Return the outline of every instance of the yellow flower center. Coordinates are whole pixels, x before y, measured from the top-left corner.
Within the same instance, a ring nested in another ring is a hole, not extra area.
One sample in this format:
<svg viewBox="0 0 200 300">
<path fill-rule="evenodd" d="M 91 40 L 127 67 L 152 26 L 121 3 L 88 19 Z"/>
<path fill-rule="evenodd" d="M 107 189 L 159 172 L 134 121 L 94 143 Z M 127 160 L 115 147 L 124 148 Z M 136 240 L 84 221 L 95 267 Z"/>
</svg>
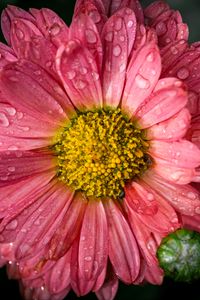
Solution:
<svg viewBox="0 0 200 300">
<path fill-rule="evenodd" d="M 123 198 L 124 193 L 123 189 L 126 182 L 141 176 L 148 167 L 151 161 L 149 157 L 146 153 L 148 149 L 149 145 L 145 138 L 145 131 L 140 129 L 123 114 L 120 109 L 114 109 L 108 108 L 94 111 L 88 111 L 81 113 L 76 117 L 72 119 L 68 125 L 58 134 L 56 143 L 53 148 L 57 161 L 57 174 L 59 179 L 76 190 L 84 192 L 86 196 L 101 197 Z"/>
</svg>

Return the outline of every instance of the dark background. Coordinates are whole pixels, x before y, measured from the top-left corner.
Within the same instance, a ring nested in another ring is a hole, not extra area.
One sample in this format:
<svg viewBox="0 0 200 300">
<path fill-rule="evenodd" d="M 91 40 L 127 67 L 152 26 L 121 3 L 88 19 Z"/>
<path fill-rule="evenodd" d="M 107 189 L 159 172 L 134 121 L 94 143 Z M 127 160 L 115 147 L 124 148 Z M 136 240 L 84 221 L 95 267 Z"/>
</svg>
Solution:
<svg viewBox="0 0 200 300">
<path fill-rule="evenodd" d="M 170 298 L 174 299 L 178 298 L 182 300 L 200 300 L 200 281 L 191 284 L 175 283 L 171 280 L 165 279 L 162 286 L 155 286 L 147 284 L 143 286 L 127 286 L 122 284 L 121 283 L 115 300 L 133 300 L 131 299 L 140 300 L 169 300 Z M 29 0 L 0 0 L 0 12 L 8 4 L 13 4 L 25 9 L 32 7 L 39 8 L 45 7 L 50 8 L 57 12 L 65 20 L 67 24 L 70 24 L 75 0 L 41 0 L 37 1 Z M 200 0 L 168 0 L 167 2 L 174 8 L 179 10 L 181 13 L 185 22 L 189 25 L 190 31 L 190 40 L 191 42 L 200 40 Z M 5 267 L 0 270 L 0 299 L 5 300 L 9 299 L 14 300 L 19 300 L 21 299 L 18 288 L 18 283 L 15 281 L 10 281 L 7 279 Z M 92 300 L 97 299 L 93 293 L 81 298 L 80 300 Z M 72 292 L 64 299 L 69 300 L 73 300 L 78 299 Z M 141 2 L 144 6 L 152 2 L 151 0 L 143 0 Z"/>
</svg>

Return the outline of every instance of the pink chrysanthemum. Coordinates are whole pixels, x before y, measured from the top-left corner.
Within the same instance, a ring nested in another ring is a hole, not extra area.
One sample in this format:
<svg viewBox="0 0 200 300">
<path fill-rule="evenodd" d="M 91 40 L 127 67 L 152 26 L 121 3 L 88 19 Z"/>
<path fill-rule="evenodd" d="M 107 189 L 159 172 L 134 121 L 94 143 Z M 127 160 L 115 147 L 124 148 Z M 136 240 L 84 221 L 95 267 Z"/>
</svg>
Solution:
<svg viewBox="0 0 200 300">
<path fill-rule="evenodd" d="M 190 183 L 199 181 L 200 152 L 199 147 L 199 114 L 197 98 L 199 72 L 195 72 L 198 62 L 199 48 L 198 44 L 187 46 L 187 26 L 183 24 L 179 13 L 173 11 L 163 2 L 155 2 L 144 11 L 149 26 L 145 25 L 143 11 L 138 1 L 77 0 L 74 16 L 70 29 L 54 12 L 47 9 L 31 9 L 29 13 L 10 5 L 2 14 L 2 29 L 9 46 L 0 44 L 1 61 L 0 100 L 0 186 L 1 190 L 0 213 L 0 244 L 1 264 L 7 263 L 9 276 L 20 279 L 24 299 L 53 300 L 63 299 L 71 288 L 79 295 L 84 295 L 91 291 L 95 292 L 99 300 L 112 300 L 116 293 L 119 279 L 128 284 L 138 284 L 145 281 L 155 284 L 161 284 L 163 276 L 156 257 L 156 250 L 162 238 L 170 232 L 185 225 L 199 230 L 200 208 L 199 193 Z"/>
</svg>

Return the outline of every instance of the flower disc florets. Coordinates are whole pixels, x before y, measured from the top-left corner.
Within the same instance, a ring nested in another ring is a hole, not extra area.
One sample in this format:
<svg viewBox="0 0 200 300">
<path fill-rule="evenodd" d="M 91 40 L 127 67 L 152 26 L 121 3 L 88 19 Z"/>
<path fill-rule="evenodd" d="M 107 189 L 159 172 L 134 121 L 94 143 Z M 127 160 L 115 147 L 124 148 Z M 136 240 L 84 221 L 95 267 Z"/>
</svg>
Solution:
<svg viewBox="0 0 200 300">
<path fill-rule="evenodd" d="M 133 179 L 139 176 L 148 168 L 149 158 L 146 153 L 149 145 L 145 139 L 145 135 L 144 131 L 140 129 L 123 114 L 120 109 L 109 109 L 101 109 L 94 111 L 89 111 L 81 113 L 68 124 L 58 136 L 57 142 L 54 147 L 57 158 L 58 174 L 59 179 L 69 185 L 76 190 L 83 191 L 87 196 L 120 198 L 123 197 L 123 188 L 127 180 Z"/>
</svg>

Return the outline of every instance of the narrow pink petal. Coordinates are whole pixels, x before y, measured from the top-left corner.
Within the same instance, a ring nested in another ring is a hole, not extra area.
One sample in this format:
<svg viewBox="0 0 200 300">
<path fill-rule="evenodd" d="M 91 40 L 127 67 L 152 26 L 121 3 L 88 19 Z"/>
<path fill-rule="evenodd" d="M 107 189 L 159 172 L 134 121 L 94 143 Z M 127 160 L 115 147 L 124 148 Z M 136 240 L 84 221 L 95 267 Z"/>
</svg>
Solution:
<svg viewBox="0 0 200 300">
<path fill-rule="evenodd" d="M 83 220 L 80 236 L 79 249 L 79 267 L 81 278 L 89 281 L 97 278 L 105 267 L 106 265 L 108 253 L 108 234 L 106 217 L 103 205 L 101 201 L 90 200 L 88 203 Z"/>
<path fill-rule="evenodd" d="M 57 294 L 61 292 L 67 288 L 69 286 L 70 282 L 70 265 L 71 255 L 71 251 L 68 251 L 66 254 L 57 261 L 50 271 L 46 272 L 45 277 L 45 284 L 48 288 L 49 292 L 53 294 Z"/>
<path fill-rule="evenodd" d="M 43 8 L 39 10 L 35 9 L 30 9 L 31 14 L 33 15 L 36 20 L 37 25 L 40 30 L 46 38 L 52 42 L 55 46 L 59 47 L 62 43 L 66 43 L 68 39 L 68 28 L 64 21 L 54 12 L 52 10 L 45 8 Z"/>
<path fill-rule="evenodd" d="M 54 172 L 49 172 L 48 170 L 48 172 L 29 177 L 25 179 L 11 185 L 3 187 L 1 187 L 0 213 L 0 219 L 2 219 L 9 216 L 10 210 L 13 206 L 14 208 L 15 214 L 20 207 L 20 203 L 27 203 L 24 205 L 28 205 L 28 199 L 32 196 L 30 195 L 34 195 L 35 191 L 38 190 L 42 189 L 46 184 L 50 182 L 50 181 L 54 175 Z"/>
<path fill-rule="evenodd" d="M 17 151 L 17 149 L 13 149 L 13 151 L 4 152 L 0 152 L 0 186 L 7 186 L 8 184 L 15 183 L 20 180 L 25 179 L 30 176 L 44 172 L 48 170 L 54 169 L 55 166 L 53 160 L 52 155 L 48 153 L 27 151 L 23 152 L 21 151 Z"/>
<path fill-rule="evenodd" d="M 175 165 L 178 167 L 189 168 L 193 168 L 197 167 L 200 163 L 200 151 L 198 147 L 189 141 L 183 140 L 171 142 L 165 141 L 161 141 L 153 140 L 155 141 L 151 141 L 151 146 L 150 144 L 149 152 L 155 160 L 156 162 L 156 158 L 159 158 L 164 160 L 169 164 Z"/>
<path fill-rule="evenodd" d="M 106 265 L 100 274 L 97 278 L 97 279 L 93 287 L 92 291 L 95 292 L 99 290 L 102 286 L 104 282 L 106 277 L 107 269 L 108 264 L 106 264 Z"/>
<path fill-rule="evenodd" d="M 0 42 L 0 68 L 3 68 L 6 64 L 17 61 L 17 59 L 15 55 L 13 50 L 9 47 Z"/>
<path fill-rule="evenodd" d="M 148 139 L 165 140 L 171 141 L 176 140 L 178 140 L 184 137 L 189 127 L 191 118 L 189 111 L 185 108 L 182 109 L 182 110 L 170 118 L 164 121 L 154 125 L 152 127 L 148 128 L 147 135 L 148 135 Z"/>
<path fill-rule="evenodd" d="M 74 11 L 74 15 L 75 19 L 80 13 L 83 13 L 87 15 L 92 19 L 96 26 L 99 32 L 101 32 L 104 25 L 107 19 L 106 12 L 103 4 L 101 0 L 77 0 L 76 3 Z"/>
<path fill-rule="evenodd" d="M 6 40 L 9 45 L 10 43 L 10 39 L 11 23 L 14 18 L 20 18 L 26 20 L 28 20 L 34 23 L 34 19 L 33 18 L 29 13 L 22 9 L 18 7 L 10 5 L 8 5 L 8 6 L 3 12 L 1 18 L 1 27 Z"/>
<path fill-rule="evenodd" d="M 50 139 L 54 134 L 55 128 L 50 122 L 45 122 L 41 119 L 35 118 L 25 113 L 23 113 L 16 108 L 8 104 L 0 103 L 0 131 L 1 129 L 0 137 L 1 141 L 0 146 L 0 151 L 6 151 L 10 149 L 15 145 L 19 150 L 30 150 L 36 147 L 40 147 L 49 146 L 51 142 Z"/>
<path fill-rule="evenodd" d="M 176 214 L 173 208 L 161 197 L 156 193 L 155 193 L 153 189 L 153 184 L 151 188 L 147 186 L 141 181 L 140 185 L 134 185 L 138 192 L 137 196 L 137 200 L 142 202 L 146 194 L 147 199 L 146 203 L 153 201 L 154 203 L 154 212 L 152 209 L 148 212 L 148 208 L 151 204 L 148 205 L 146 209 L 148 213 L 142 211 L 136 211 L 131 203 L 135 201 L 135 195 L 129 187 L 129 189 L 125 197 L 125 203 L 131 210 L 137 214 L 137 218 L 143 223 L 152 231 L 158 231 L 166 234 L 171 231 L 176 229 L 179 225 L 178 219 Z"/>
<path fill-rule="evenodd" d="M 184 40 L 177 40 L 179 41 L 174 41 L 174 42 L 169 44 L 162 48 L 160 54 L 161 52 L 162 61 L 163 65 L 162 69 L 162 73 L 163 77 L 165 77 L 165 73 L 167 77 L 170 71 L 170 68 L 176 64 L 180 57 L 186 50 L 188 47 L 188 42 Z"/>
<path fill-rule="evenodd" d="M 183 224 L 184 227 L 189 229 L 192 230 L 196 230 L 194 231 L 200 232 L 200 215 L 189 216 L 187 215 L 181 215 L 182 220 Z"/>
<path fill-rule="evenodd" d="M 86 47 L 93 55 L 97 65 L 99 73 L 101 70 L 102 64 L 102 60 L 103 52 L 101 39 L 99 33 L 95 24 L 91 18 L 88 15 L 80 14 L 75 18 L 74 18 L 72 23 L 70 27 L 70 30 L 69 35 L 71 39 L 78 39 L 84 47 Z M 82 69 L 83 74 L 84 73 L 84 69 Z"/>
<path fill-rule="evenodd" d="M 79 253 L 79 235 L 76 240 L 73 243 L 72 247 L 71 264 L 71 284 L 72 288 L 76 294 L 77 296 L 81 296 L 85 295 L 91 291 L 95 283 L 95 280 L 87 280 L 81 276 L 80 272 L 79 263 L 79 257 L 78 259 Z"/>
<path fill-rule="evenodd" d="M 183 108 L 184 108 L 187 102 L 187 95 L 186 91 L 181 86 L 176 87 L 166 88 L 157 90 L 148 100 L 147 102 L 140 106 L 140 107 L 136 114 L 139 123 L 142 128 L 147 128 L 151 126 L 166 120 L 171 117 L 177 113 Z"/>
<path fill-rule="evenodd" d="M 168 4 L 163 1 L 156 1 L 154 2 L 148 6 L 145 10 L 145 16 L 151 19 L 153 19 L 157 17 L 162 13 L 166 11 L 170 8 Z"/>
<path fill-rule="evenodd" d="M 158 207 L 153 194 L 147 192 L 142 186 L 135 182 L 132 183 L 125 187 L 125 196 L 126 200 L 132 209 L 137 213 L 147 215 L 153 215 L 157 213 L 158 209 Z"/>
<path fill-rule="evenodd" d="M 125 87 L 124 92 L 122 98 L 122 107 L 131 117 L 138 108 L 151 93 L 155 86 L 157 82 L 160 75 L 161 69 L 161 61 L 159 51 L 155 43 L 156 42 L 151 42 L 142 47 L 138 52 L 136 57 L 134 56 L 130 61 L 129 66 L 127 72 L 127 78 Z"/>
<path fill-rule="evenodd" d="M 117 107 L 120 101 L 122 93 L 124 86 L 126 71 L 127 62 L 128 56 L 128 38 L 126 29 L 128 24 L 124 22 L 126 18 L 116 15 L 114 15 L 110 18 L 109 18 L 104 27 L 102 33 L 102 39 L 104 51 L 104 57 L 103 64 L 104 68 L 103 71 L 103 97 L 105 105 Z M 123 8 L 123 14 L 125 11 Z"/>
<path fill-rule="evenodd" d="M 40 204 L 37 210 L 33 211 L 30 210 L 29 217 L 24 223 L 16 237 L 17 241 L 20 245 L 16 252 L 16 256 L 17 260 L 29 255 L 33 252 L 37 252 L 45 246 L 51 240 L 55 233 L 58 229 L 72 201 L 74 193 L 66 187 L 57 183 L 50 191 L 50 192 L 43 196 L 41 200 L 39 200 Z"/>
<path fill-rule="evenodd" d="M 200 196 L 198 193 L 192 186 L 188 185 L 178 185 L 174 183 L 167 181 L 163 179 L 159 176 L 152 172 L 143 178 L 150 185 L 180 213 L 186 215 L 194 216 L 195 214 L 199 214 L 200 210 Z"/>
<path fill-rule="evenodd" d="M 124 8 L 125 7 L 129 8 L 134 11 L 135 14 L 137 19 L 138 23 L 144 23 L 144 19 L 143 10 L 141 5 L 139 1 L 137 0 L 122 0 L 119 8 L 118 9 Z M 112 11 L 112 5 L 116 5 L 113 3 L 117 3 L 116 1 L 112 1 L 111 9 Z"/>
<path fill-rule="evenodd" d="M 99 300 L 112 300 L 114 299 L 118 289 L 118 279 L 114 273 L 114 272 L 110 270 L 107 275 L 104 283 L 102 287 L 97 291 L 96 290 L 96 295 L 98 299 Z"/>
<path fill-rule="evenodd" d="M 183 185 L 191 182 L 195 176 L 195 169 L 185 168 L 176 166 L 176 165 L 159 158 L 156 158 L 156 162 L 153 167 L 153 170 L 159 175 L 166 180 L 174 183 Z"/>
<path fill-rule="evenodd" d="M 50 242 L 48 246 L 49 250 L 49 254 L 48 254 L 51 259 L 55 259 L 64 255 L 68 250 L 75 239 L 76 239 L 82 225 L 84 213 L 87 206 L 87 202 L 81 194 L 77 193 L 74 197 L 74 198 L 65 215 L 58 229 L 55 233 Z"/>
<path fill-rule="evenodd" d="M 13 64 L 7 65 L 5 69 L 1 72 L 1 93 L 2 97 L 8 101 L 12 105 L 21 111 L 30 115 L 45 122 L 50 122 L 56 126 L 63 121 L 67 117 L 66 114 L 67 112 L 68 115 L 73 112 L 73 108 L 68 99 L 66 95 L 62 89 L 43 69 L 36 65 L 29 62 L 21 62 Z M 29 91 L 31 86 L 31 92 Z"/>
<path fill-rule="evenodd" d="M 97 66 L 95 60 L 93 56 L 88 49 L 83 47 L 80 43 L 74 40 L 70 40 L 65 46 L 63 45 L 60 47 L 57 53 L 56 66 L 57 64 L 57 70 L 63 83 L 65 88 L 73 103 L 77 108 L 82 109 L 88 108 L 91 109 L 102 105 L 102 94 L 100 80 L 98 71 Z"/>
<path fill-rule="evenodd" d="M 149 229 L 149 228 L 142 224 L 140 220 L 137 216 L 137 214 L 133 213 L 129 210 L 128 212 L 129 220 L 130 223 L 133 231 L 137 239 L 138 245 L 139 243 L 140 250 L 144 259 L 145 268 L 144 277 L 148 268 L 150 271 L 154 276 L 148 281 L 153 284 L 161 284 L 163 277 L 163 272 L 159 266 L 159 264 L 156 255 L 158 245 L 159 246 L 156 242 L 153 235 Z M 164 236 L 163 234 L 162 237 Z"/>
<path fill-rule="evenodd" d="M 109 227 L 109 257 L 115 272 L 120 279 L 127 283 L 131 283 L 135 280 L 137 276 L 139 271 L 140 261 L 138 249 L 136 242 L 128 223 L 127 222 L 122 213 L 118 207 L 113 201 L 108 199 L 105 203 L 105 208 L 108 219 Z"/>
</svg>

